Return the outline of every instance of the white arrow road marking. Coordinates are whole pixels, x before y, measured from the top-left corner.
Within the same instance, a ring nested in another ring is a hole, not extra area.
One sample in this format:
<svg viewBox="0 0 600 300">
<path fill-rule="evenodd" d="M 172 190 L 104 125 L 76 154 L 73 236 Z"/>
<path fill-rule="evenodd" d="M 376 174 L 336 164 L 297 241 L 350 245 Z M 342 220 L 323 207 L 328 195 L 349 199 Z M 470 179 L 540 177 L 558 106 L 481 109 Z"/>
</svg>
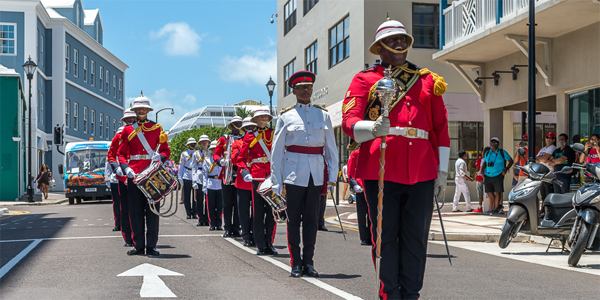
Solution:
<svg viewBox="0 0 600 300">
<path fill-rule="evenodd" d="M 141 287 L 140 294 L 141 297 L 177 297 L 158 276 L 184 276 L 184 275 L 170 270 L 147 263 L 145 263 L 140 265 L 122 273 L 116 276 L 143 276 L 143 283 Z"/>
<path fill-rule="evenodd" d="M 16 256 L 7 263 L 1 268 L 0 269 L 0 279 L 6 275 L 14 266 L 30 252 L 43 240 L 41 239 L 36 239 L 30 244 Z"/>
</svg>

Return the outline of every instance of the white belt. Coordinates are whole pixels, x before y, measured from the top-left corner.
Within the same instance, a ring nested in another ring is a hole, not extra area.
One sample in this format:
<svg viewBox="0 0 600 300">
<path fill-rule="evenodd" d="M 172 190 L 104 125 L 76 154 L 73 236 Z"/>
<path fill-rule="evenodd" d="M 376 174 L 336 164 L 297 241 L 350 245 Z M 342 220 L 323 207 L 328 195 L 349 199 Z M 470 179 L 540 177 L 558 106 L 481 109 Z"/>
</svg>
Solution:
<svg viewBox="0 0 600 300">
<path fill-rule="evenodd" d="M 147 160 L 151 159 L 150 155 L 131 155 L 130 158 L 130 160 Z"/>
<path fill-rule="evenodd" d="M 390 135 L 403 136 L 407 138 L 426 139 L 428 139 L 429 133 L 423 129 L 419 129 L 410 127 L 400 127 L 396 126 L 398 127 L 390 127 L 389 134 Z"/>
<path fill-rule="evenodd" d="M 267 157 L 265 156 L 266 157 L 261 157 L 253 159 L 252 162 L 253 163 L 269 163 L 269 161 Z"/>
</svg>

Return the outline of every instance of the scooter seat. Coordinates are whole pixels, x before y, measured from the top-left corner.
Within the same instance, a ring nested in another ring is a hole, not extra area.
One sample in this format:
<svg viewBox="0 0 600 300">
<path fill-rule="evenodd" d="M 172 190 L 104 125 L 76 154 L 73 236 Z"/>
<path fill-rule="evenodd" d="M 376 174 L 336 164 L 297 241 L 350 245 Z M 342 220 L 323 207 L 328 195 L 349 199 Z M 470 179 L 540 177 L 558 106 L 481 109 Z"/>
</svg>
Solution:
<svg viewBox="0 0 600 300">
<path fill-rule="evenodd" d="M 544 201 L 544 205 L 550 205 L 557 208 L 563 208 L 572 207 L 572 199 L 574 195 L 574 193 L 570 193 L 562 194 L 551 193 L 546 197 Z"/>
</svg>

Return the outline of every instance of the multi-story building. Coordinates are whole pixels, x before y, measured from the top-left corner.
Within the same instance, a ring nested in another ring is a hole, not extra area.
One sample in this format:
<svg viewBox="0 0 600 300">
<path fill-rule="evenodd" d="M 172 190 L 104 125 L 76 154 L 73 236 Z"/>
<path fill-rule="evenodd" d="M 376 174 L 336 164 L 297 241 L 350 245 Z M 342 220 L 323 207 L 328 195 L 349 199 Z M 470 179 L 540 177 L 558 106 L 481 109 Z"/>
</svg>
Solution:
<svg viewBox="0 0 600 300">
<path fill-rule="evenodd" d="M 346 147 L 350 139 L 341 131 L 342 113 L 342 104 L 345 94 L 354 75 L 375 63 L 380 58 L 368 52 L 368 48 L 374 40 L 377 27 L 389 17 L 402 23 L 414 38 L 414 45 L 408 52 L 408 60 L 423 68 L 427 68 L 443 77 L 448 84 L 448 91 L 443 95 L 448 111 L 451 141 L 451 167 L 460 148 L 469 152 L 471 170 L 475 172 L 476 151 L 483 146 L 483 117 L 482 106 L 477 96 L 456 70 L 450 65 L 432 60 L 432 55 L 439 50 L 439 0 L 407 1 L 378 1 L 368 0 L 340 1 L 296 0 L 277 0 L 278 24 L 278 73 L 277 98 L 278 110 L 294 104 L 296 100 L 287 84 L 288 77 L 298 70 L 309 70 L 317 74 L 314 86 L 313 102 L 327 107 L 332 119 L 339 151 L 341 164 L 345 164 L 349 154 Z"/>
<path fill-rule="evenodd" d="M 34 176 L 42 163 L 48 164 L 51 168 L 55 178 L 59 178 L 58 166 L 63 160 L 63 156 L 52 144 L 53 127 L 64 126 L 65 132 L 64 136 L 65 142 L 88 140 L 109 140 L 114 136 L 124 109 L 124 82 L 127 65 L 103 46 L 103 27 L 98 9 L 84 10 L 81 0 L 0 0 L 0 64 L 10 69 L 15 69 L 22 77 L 24 89 L 29 89 L 29 82 L 24 75 L 22 66 L 29 57 L 38 65 L 32 81 L 32 121 L 33 153 L 31 158 Z M 21 185 L 20 190 L 24 191 L 26 170 L 20 170 L 19 176 Z M 63 190 L 61 179 L 57 181 L 56 190 Z M 26 153 L 25 149 L 26 145 L 22 144 L 22 153 Z"/>
<path fill-rule="evenodd" d="M 259 108 L 269 108 L 264 104 L 251 99 L 228 106 L 209 105 L 194 110 L 187 113 L 179 120 L 178 120 L 168 132 L 169 138 L 171 139 L 184 131 L 195 128 L 208 127 L 224 127 L 228 125 L 232 117 L 236 115 L 237 109 L 242 108 L 247 111 L 252 112 Z M 272 123 L 275 124 L 276 120 L 275 118 Z"/>
</svg>

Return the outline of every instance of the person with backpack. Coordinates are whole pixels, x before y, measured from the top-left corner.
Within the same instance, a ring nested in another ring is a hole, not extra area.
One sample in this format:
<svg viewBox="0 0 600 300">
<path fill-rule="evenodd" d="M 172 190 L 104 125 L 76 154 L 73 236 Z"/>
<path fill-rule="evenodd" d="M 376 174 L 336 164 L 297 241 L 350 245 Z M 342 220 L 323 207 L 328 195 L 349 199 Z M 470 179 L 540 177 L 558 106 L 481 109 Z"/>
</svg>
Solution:
<svg viewBox="0 0 600 300">
<path fill-rule="evenodd" d="M 500 140 L 496 137 L 491 138 L 491 149 L 484 156 L 482 169 L 484 170 L 484 182 L 485 192 L 488 194 L 490 206 L 490 210 L 483 213 L 488 214 L 498 214 L 503 208 L 500 204 L 502 195 L 504 188 L 503 184 L 505 175 L 510 169 L 514 162 L 508 152 L 501 148 L 499 148 Z"/>
</svg>

